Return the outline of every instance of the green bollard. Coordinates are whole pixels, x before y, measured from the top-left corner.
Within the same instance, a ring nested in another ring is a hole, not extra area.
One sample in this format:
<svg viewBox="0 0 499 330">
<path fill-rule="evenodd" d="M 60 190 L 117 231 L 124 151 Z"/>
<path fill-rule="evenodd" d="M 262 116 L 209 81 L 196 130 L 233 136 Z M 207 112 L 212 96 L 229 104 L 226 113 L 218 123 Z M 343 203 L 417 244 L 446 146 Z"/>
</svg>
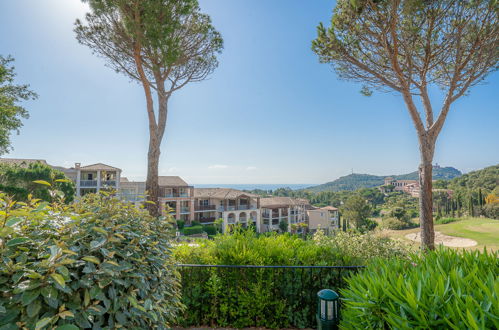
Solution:
<svg viewBox="0 0 499 330">
<path fill-rule="evenodd" d="M 338 329 L 339 319 L 339 295 L 335 292 L 329 289 L 323 289 L 317 293 L 318 298 L 317 319 L 317 327 L 319 330 L 334 329 Z"/>
</svg>

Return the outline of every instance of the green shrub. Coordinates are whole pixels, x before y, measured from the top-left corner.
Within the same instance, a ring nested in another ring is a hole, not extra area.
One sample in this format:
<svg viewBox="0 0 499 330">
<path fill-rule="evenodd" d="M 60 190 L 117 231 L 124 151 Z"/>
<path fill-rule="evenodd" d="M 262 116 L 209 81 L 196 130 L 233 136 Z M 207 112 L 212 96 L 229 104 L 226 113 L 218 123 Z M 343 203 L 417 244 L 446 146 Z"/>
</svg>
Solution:
<svg viewBox="0 0 499 330">
<path fill-rule="evenodd" d="M 53 201 L 54 197 L 51 193 L 52 187 L 61 192 L 65 202 L 68 203 L 73 201 L 75 192 L 75 187 L 73 182 L 66 177 L 64 173 L 40 162 L 36 162 L 23 166 L 15 164 L 0 164 L 0 191 L 14 197 L 15 201 L 27 201 L 30 194 L 35 198 L 41 199 L 45 201 Z M 42 180 L 46 182 L 52 183 L 52 186 L 36 183 L 37 180 Z"/>
<path fill-rule="evenodd" d="M 483 212 L 486 217 L 493 219 L 498 219 L 499 221 L 499 203 L 491 203 L 483 206 Z"/>
<path fill-rule="evenodd" d="M 207 234 L 213 236 L 211 235 L 215 235 L 217 234 L 217 230 L 215 226 L 213 225 L 206 225 L 202 227 L 204 228 L 203 229 Z"/>
<path fill-rule="evenodd" d="M 181 220 L 176 220 L 177 227 L 180 231 L 181 230 L 183 229 L 185 225 L 185 221 Z"/>
<path fill-rule="evenodd" d="M 186 306 L 186 311 L 179 323 L 183 326 L 233 327 L 237 328 L 250 327 L 282 328 L 291 327 L 315 327 L 316 298 L 315 293 L 326 286 L 337 290 L 345 284 L 344 277 L 349 275 L 352 271 L 347 269 L 293 269 L 215 268 L 181 268 L 182 280 L 183 301 Z M 172 250 L 178 263 L 193 264 L 242 265 L 362 265 L 372 256 L 398 256 L 405 255 L 405 250 L 400 249 L 396 242 L 369 235 L 342 233 L 334 237 L 326 236 L 320 231 L 312 239 L 304 240 L 295 235 L 270 233 L 265 235 L 255 233 L 250 230 L 241 230 L 236 228 L 231 235 L 216 235 L 213 240 L 198 240 L 196 246 L 181 243 Z"/>
<path fill-rule="evenodd" d="M 343 297 L 342 321 L 341 328 L 346 329 L 441 329 L 447 328 L 458 329 L 499 329 L 498 313 L 499 309 L 499 276 L 499 252 L 460 251 L 441 248 L 437 251 L 412 256 L 410 260 L 404 259 L 376 259 L 363 271 L 347 280 L 349 287 L 340 291 Z"/>
<path fill-rule="evenodd" d="M 192 221 L 191 224 L 192 227 L 199 226 L 202 224 L 198 221 Z"/>
<path fill-rule="evenodd" d="M 394 230 L 400 230 L 412 228 L 417 227 L 417 224 L 416 224 L 409 220 L 407 221 L 397 219 L 399 218 L 393 217 L 386 217 L 382 219 L 382 224 L 383 228 Z"/>
<path fill-rule="evenodd" d="M 458 219 L 454 218 L 441 218 L 437 220 L 436 219 L 435 224 L 447 224 L 453 222 L 458 221 Z"/>
<path fill-rule="evenodd" d="M 147 212 L 113 198 L 101 195 L 86 195 L 81 201 L 70 206 L 55 203 L 51 204 L 30 200 L 25 204 L 16 204 L 0 196 L 0 211 L 3 215 L 0 222 L 0 329 L 54 329 L 67 324 L 63 329 L 74 329 L 68 325 L 73 324 L 81 328 L 165 328 L 181 308 L 178 276 L 171 259 L 169 241 L 172 236 L 171 222 L 149 216 Z"/>
<path fill-rule="evenodd" d="M 187 236 L 196 234 L 200 234 L 204 232 L 203 226 L 199 225 L 195 225 L 197 226 L 184 227 L 183 232 L 183 234 Z"/>
</svg>

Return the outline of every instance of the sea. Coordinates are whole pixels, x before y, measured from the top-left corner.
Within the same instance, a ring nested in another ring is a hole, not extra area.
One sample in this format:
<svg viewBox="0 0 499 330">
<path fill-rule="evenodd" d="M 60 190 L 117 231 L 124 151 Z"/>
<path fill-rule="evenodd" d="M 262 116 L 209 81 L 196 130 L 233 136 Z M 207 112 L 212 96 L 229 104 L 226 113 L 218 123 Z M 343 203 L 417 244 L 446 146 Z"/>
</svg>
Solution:
<svg viewBox="0 0 499 330">
<path fill-rule="evenodd" d="M 281 188 L 289 188 L 293 190 L 297 190 L 317 185 L 318 184 L 191 184 L 197 188 L 230 188 L 240 190 L 252 190 L 256 189 L 267 190 L 275 190 Z"/>
</svg>

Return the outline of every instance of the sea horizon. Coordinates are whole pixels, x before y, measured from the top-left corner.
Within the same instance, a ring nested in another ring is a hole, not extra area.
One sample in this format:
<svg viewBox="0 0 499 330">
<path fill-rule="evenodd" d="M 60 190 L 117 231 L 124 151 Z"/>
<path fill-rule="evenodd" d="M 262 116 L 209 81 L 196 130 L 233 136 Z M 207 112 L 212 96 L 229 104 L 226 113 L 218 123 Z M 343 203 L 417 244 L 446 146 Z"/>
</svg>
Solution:
<svg viewBox="0 0 499 330">
<path fill-rule="evenodd" d="M 241 190 L 252 190 L 256 189 L 267 190 L 275 190 L 281 188 L 289 188 L 293 190 L 297 190 L 310 187 L 318 184 L 313 183 L 309 184 L 220 184 L 214 183 L 212 184 L 191 184 L 197 188 L 229 188 Z"/>
</svg>

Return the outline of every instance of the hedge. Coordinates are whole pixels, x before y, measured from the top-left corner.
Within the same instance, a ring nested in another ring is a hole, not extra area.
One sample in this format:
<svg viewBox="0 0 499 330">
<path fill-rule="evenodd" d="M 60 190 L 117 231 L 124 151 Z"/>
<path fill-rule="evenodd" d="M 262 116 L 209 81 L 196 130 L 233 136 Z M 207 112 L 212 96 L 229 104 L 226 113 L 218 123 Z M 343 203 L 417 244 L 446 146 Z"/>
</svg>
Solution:
<svg viewBox="0 0 499 330">
<path fill-rule="evenodd" d="M 316 293 L 325 286 L 339 291 L 345 284 L 345 277 L 356 270 L 338 269 L 266 269 L 244 268 L 193 268 L 185 267 L 180 269 L 182 276 L 182 300 L 186 307 L 185 313 L 181 316 L 177 325 L 188 327 L 206 326 L 211 327 L 263 327 L 270 328 L 315 327 Z M 327 237 L 320 232 L 310 241 L 286 233 L 281 235 L 275 234 L 260 235 L 248 230 L 235 230 L 234 234 L 218 235 L 212 240 L 198 240 L 196 246 L 181 243 L 172 250 L 178 263 L 193 264 L 240 265 L 364 265 L 371 256 L 402 256 L 406 253 L 397 243 L 368 235 L 341 233 L 334 237 Z"/>
<path fill-rule="evenodd" d="M 204 232 L 204 230 L 202 226 L 200 225 L 195 225 L 197 226 L 184 227 L 183 230 L 183 234 L 187 236 L 196 234 L 200 234 Z"/>
</svg>

